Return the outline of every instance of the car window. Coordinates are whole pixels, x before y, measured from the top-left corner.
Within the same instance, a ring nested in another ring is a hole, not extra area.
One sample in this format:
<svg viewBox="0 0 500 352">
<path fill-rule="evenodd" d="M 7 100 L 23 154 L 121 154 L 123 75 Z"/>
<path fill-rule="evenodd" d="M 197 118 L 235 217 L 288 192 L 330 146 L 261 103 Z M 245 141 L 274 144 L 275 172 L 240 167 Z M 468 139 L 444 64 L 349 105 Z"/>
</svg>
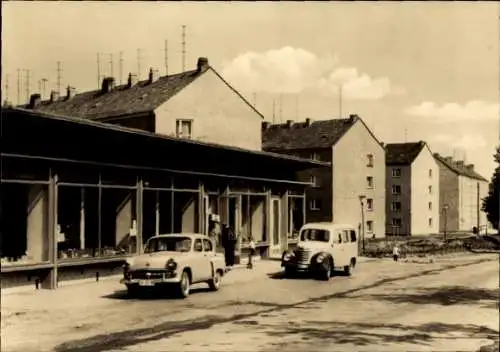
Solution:
<svg viewBox="0 0 500 352">
<path fill-rule="evenodd" d="M 212 242 L 211 241 L 207 239 L 203 239 L 204 251 L 211 251 L 209 252 L 213 251 L 213 250 Z"/>
<path fill-rule="evenodd" d="M 198 252 L 202 252 L 203 251 L 202 240 L 200 239 L 196 239 L 194 245 L 194 251 Z"/>
<path fill-rule="evenodd" d="M 343 230 L 342 233 L 342 237 L 343 243 L 349 243 L 350 241 L 349 231 L 347 230 Z"/>
<path fill-rule="evenodd" d="M 334 238 L 333 239 L 334 243 L 343 243 L 342 239 L 342 235 L 341 231 L 337 231 L 335 234 Z"/>
<path fill-rule="evenodd" d="M 356 232 L 353 230 L 350 231 L 351 242 L 356 242 L 357 239 Z"/>
</svg>

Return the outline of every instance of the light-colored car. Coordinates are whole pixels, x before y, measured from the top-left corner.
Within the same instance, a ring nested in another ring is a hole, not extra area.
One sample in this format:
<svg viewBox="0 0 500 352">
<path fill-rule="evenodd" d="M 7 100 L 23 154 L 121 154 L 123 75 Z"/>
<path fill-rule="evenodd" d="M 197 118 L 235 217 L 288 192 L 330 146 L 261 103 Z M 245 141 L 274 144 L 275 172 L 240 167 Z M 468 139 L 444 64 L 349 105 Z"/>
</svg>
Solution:
<svg viewBox="0 0 500 352">
<path fill-rule="evenodd" d="M 358 256 L 358 243 L 356 230 L 353 226 L 349 225 L 321 222 L 323 223 L 310 223 L 306 224 L 301 228 L 299 236 L 299 241 L 295 250 L 291 251 L 284 251 L 282 258 L 282 265 L 285 269 L 285 273 L 289 276 L 291 276 L 298 272 L 307 272 L 312 273 L 321 278 L 327 280 L 332 276 L 332 272 L 337 268 L 343 269 L 347 275 L 351 275 L 356 265 Z"/>
<path fill-rule="evenodd" d="M 145 245 L 144 254 L 138 255 L 128 259 L 124 266 L 124 277 L 120 282 L 126 285 L 129 295 L 136 295 L 142 287 L 172 286 L 178 295 L 185 298 L 190 294 L 190 285 L 198 283 L 207 283 L 211 289 L 215 291 L 219 289 L 221 283 L 221 279 L 225 273 L 225 264 L 224 257 L 216 253 L 213 241 L 204 234 L 176 234 L 158 235 L 149 239 Z"/>
</svg>

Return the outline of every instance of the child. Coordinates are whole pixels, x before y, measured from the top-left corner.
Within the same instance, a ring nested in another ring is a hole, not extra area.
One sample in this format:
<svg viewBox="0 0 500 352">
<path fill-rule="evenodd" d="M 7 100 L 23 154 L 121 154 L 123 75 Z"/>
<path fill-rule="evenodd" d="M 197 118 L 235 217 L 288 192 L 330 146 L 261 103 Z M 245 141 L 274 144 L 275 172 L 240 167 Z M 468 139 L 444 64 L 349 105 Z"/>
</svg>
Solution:
<svg viewBox="0 0 500 352">
<path fill-rule="evenodd" d="M 252 269 L 253 267 L 253 260 L 252 262 L 253 257 L 255 254 L 255 244 L 253 240 L 253 237 L 250 237 L 249 240 L 249 248 L 250 250 L 248 259 L 248 263 L 247 267 L 248 269 Z"/>
<path fill-rule="evenodd" d="M 400 251 L 398 246 L 395 242 L 393 249 L 393 258 L 394 262 L 397 262 L 400 254 Z"/>
</svg>

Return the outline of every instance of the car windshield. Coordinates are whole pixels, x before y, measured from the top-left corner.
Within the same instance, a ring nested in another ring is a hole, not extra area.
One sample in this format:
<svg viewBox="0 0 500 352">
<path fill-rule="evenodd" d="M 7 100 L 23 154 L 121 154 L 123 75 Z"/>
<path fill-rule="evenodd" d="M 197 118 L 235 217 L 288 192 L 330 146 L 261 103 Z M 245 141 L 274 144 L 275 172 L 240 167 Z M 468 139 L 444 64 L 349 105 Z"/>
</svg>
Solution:
<svg viewBox="0 0 500 352">
<path fill-rule="evenodd" d="M 149 253 L 165 251 L 186 252 L 190 251 L 191 247 L 192 239 L 188 237 L 162 237 L 158 238 L 153 238 L 149 240 L 145 248 L 145 253 Z"/>
<path fill-rule="evenodd" d="M 306 229 L 301 232 L 301 241 L 315 241 L 328 242 L 330 237 L 330 235 L 329 231 L 320 229 Z"/>
</svg>

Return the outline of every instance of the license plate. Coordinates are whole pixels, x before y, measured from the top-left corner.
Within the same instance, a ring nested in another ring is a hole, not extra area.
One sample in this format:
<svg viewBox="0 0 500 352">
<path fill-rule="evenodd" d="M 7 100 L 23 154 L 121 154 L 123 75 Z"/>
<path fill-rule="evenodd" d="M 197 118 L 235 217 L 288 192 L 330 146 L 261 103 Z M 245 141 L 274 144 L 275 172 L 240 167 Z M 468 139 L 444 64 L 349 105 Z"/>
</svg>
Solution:
<svg viewBox="0 0 500 352">
<path fill-rule="evenodd" d="M 139 282 L 139 286 L 154 286 L 154 283 L 150 280 L 140 280 Z"/>
</svg>

